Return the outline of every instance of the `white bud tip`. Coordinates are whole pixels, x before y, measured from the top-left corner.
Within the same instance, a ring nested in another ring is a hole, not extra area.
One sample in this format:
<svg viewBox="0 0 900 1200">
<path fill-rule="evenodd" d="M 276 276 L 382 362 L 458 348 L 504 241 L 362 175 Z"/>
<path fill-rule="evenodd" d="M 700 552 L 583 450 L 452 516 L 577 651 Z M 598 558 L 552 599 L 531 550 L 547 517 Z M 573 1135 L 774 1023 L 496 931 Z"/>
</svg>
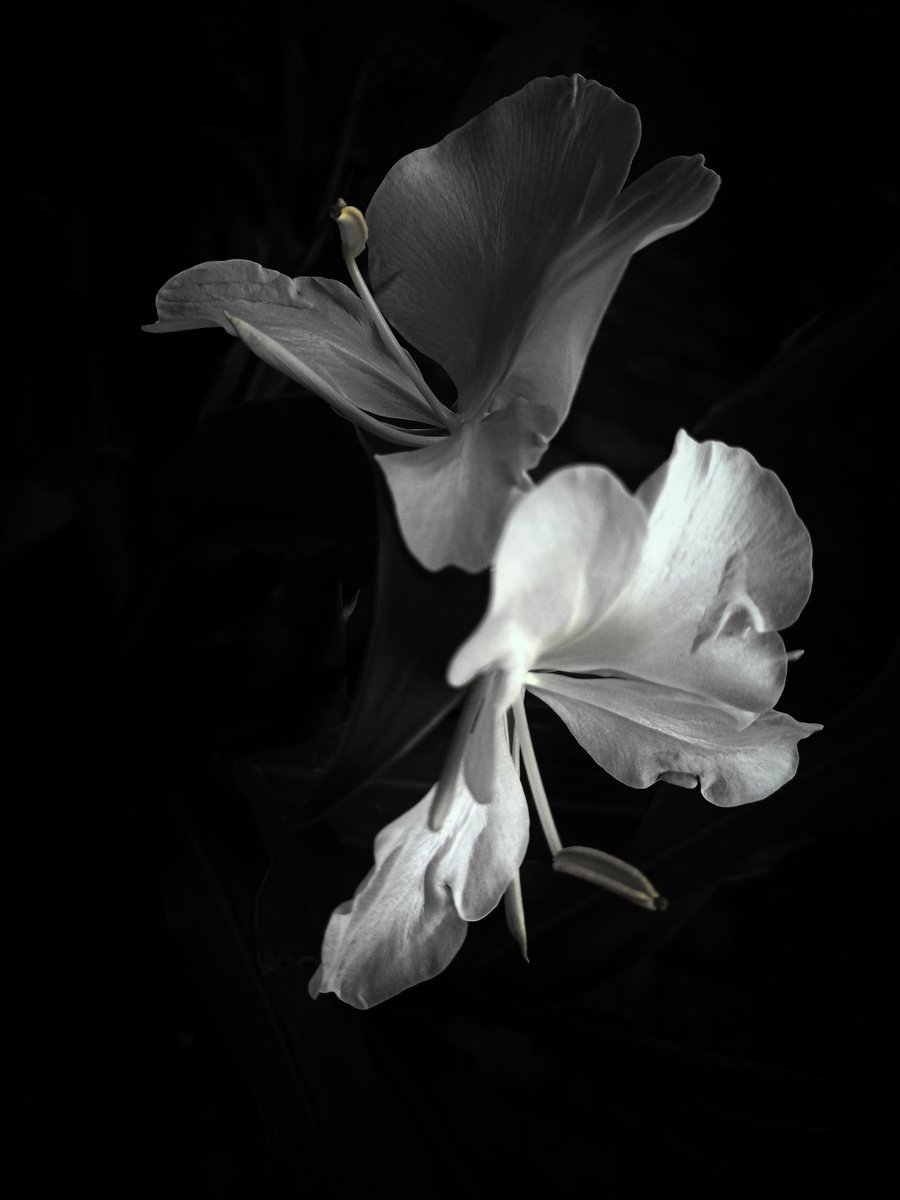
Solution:
<svg viewBox="0 0 900 1200">
<path fill-rule="evenodd" d="M 345 256 L 355 260 L 365 249 L 368 237 L 368 227 L 362 212 L 357 208 L 347 204 L 343 198 L 339 198 L 330 208 L 330 215 L 336 222 L 338 226 Z"/>
</svg>

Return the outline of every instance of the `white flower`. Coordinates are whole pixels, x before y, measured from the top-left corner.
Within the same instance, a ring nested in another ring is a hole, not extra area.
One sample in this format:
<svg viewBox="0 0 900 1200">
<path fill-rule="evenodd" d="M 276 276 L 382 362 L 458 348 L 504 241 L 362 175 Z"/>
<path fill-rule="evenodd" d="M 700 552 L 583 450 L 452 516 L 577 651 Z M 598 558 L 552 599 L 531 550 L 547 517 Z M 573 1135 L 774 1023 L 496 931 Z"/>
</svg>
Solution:
<svg viewBox="0 0 900 1200">
<path fill-rule="evenodd" d="M 418 560 L 432 571 L 453 564 L 474 572 L 490 564 L 504 520 L 530 481 L 529 473 L 565 419 L 600 321 L 633 254 L 655 240 L 687 225 L 709 208 L 720 180 L 698 156 L 669 158 L 624 187 L 641 135 L 637 110 L 604 86 L 579 76 L 538 79 L 485 111 L 437 144 L 408 155 L 391 168 L 364 215 L 341 202 L 337 211 L 347 266 L 357 292 L 332 279 L 289 277 L 246 260 L 202 263 L 175 276 L 158 292 L 156 333 L 221 325 L 265 361 L 313 392 L 361 428 L 403 448 L 378 458 L 388 481 L 405 541 Z M 390 328 L 444 367 L 459 393 L 452 408 L 439 402 Z M 368 241 L 371 293 L 355 262 Z"/>
<path fill-rule="evenodd" d="M 507 893 L 511 925 L 524 945 L 524 926 L 516 875 L 528 842 L 528 812 L 517 764 L 519 742 L 537 811 L 557 869 L 583 876 L 651 908 L 660 906 L 654 887 L 634 868 L 597 850 L 563 846 L 553 822 L 533 752 L 522 700 L 525 688 L 550 705 L 596 762 L 625 785 L 643 788 L 662 780 L 700 790 L 715 805 L 735 806 L 761 799 L 780 788 L 797 771 L 797 742 L 819 728 L 773 710 L 785 683 L 788 658 L 779 631 L 796 620 L 808 597 L 812 581 L 810 539 L 779 479 L 745 451 L 715 442 L 697 443 L 682 431 L 670 458 L 632 497 L 604 467 L 565 467 L 544 480 L 516 504 L 498 542 L 489 611 L 449 664 L 449 682 L 471 687 L 441 781 L 424 799 L 379 834 L 374 867 L 353 898 L 333 913 L 324 938 L 321 964 L 309 987 L 313 995 L 330 990 L 357 1007 L 369 1007 L 444 969 L 462 944 L 468 921 L 480 919 Z M 514 712 L 515 737 L 510 738 L 507 713 Z"/>
</svg>

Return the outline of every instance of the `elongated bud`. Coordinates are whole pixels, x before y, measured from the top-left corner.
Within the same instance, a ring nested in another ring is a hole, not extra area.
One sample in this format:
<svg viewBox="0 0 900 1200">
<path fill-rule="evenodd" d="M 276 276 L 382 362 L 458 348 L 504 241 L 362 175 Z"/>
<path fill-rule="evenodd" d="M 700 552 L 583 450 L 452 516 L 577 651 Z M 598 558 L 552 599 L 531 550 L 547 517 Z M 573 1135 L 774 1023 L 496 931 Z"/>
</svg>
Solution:
<svg viewBox="0 0 900 1200">
<path fill-rule="evenodd" d="M 339 229 L 345 257 L 354 260 L 365 250 L 368 237 L 368 227 L 362 212 L 357 208 L 348 204 L 343 198 L 339 198 L 330 208 L 330 215 L 336 222 Z"/>
</svg>

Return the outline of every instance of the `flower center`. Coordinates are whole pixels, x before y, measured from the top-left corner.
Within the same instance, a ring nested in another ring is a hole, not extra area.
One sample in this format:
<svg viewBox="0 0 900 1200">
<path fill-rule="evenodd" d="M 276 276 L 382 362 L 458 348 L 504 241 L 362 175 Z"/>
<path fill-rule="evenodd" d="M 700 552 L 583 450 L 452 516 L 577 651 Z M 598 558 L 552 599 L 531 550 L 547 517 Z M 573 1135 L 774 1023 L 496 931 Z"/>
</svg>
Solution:
<svg viewBox="0 0 900 1200">
<path fill-rule="evenodd" d="M 363 214 L 358 208 L 348 204 L 340 197 L 331 208 L 330 214 L 338 226 L 342 244 L 343 257 L 355 289 L 371 317 L 384 345 L 408 375 L 414 387 L 432 410 L 438 424 L 443 428 L 450 430 L 455 429 L 460 423 L 459 418 L 442 404 L 428 386 L 412 356 L 402 348 L 379 308 L 360 271 L 356 260 L 366 247 L 368 238 L 368 227 Z"/>
</svg>

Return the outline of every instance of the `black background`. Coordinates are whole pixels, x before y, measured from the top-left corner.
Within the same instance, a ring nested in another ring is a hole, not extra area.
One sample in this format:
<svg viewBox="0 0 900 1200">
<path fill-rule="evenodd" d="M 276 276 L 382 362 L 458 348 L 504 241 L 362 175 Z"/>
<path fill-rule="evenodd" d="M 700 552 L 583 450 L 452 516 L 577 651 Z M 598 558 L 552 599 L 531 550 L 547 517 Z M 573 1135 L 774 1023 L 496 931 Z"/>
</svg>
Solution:
<svg viewBox="0 0 900 1200">
<path fill-rule="evenodd" d="M 55 1195 L 79 1182 L 94 1196 L 349 1196 L 364 1187 L 400 1195 L 488 1194 L 491 1177 L 527 1195 L 816 1194 L 827 1184 L 887 1196 L 895 1179 L 889 1139 L 896 1059 L 895 773 L 896 517 L 893 438 L 897 185 L 892 137 L 893 63 L 887 5 L 728 7 L 471 2 L 408 7 L 185 4 L 113 16 L 21 10 L 16 20 L 5 150 L 18 184 L 6 283 L 16 320 L 3 432 L 4 672 L 8 702 L 5 799 L 7 1060 L 14 1114 L 5 1166 L 18 1196 Z M 288 844 L 280 889 L 252 916 L 278 824 L 330 760 L 349 698 L 358 693 L 374 602 L 375 494 L 367 460 L 349 426 L 263 368 L 218 332 L 147 338 L 156 289 L 172 274 L 204 259 L 248 257 L 293 275 L 343 272 L 327 207 L 338 191 L 363 208 L 390 164 L 538 75 L 578 70 L 638 105 L 645 126 L 638 171 L 671 154 L 703 152 L 724 183 L 708 215 L 634 259 L 601 330 L 571 414 L 545 462 L 604 461 L 633 486 L 666 457 L 678 427 L 746 446 L 781 475 L 814 539 L 814 595 L 787 644 L 805 647 L 780 707 L 826 728 L 802 746 L 798 778 L 775 797 L 725 820 L 692 793 L 632 793 L 605 780 L 548 713 L 534 712 L 542 764 L 564 834 L 655 864 L 673 907 L 657 921 L 551 873 L 536 838 L 523 875 L 532 937 L 529 967 L 508 947 L 500 913 L 471 929 L 464 950 L 445 975 L 365 1014 L 305 993 L 325 919 L 366 872 L 374 831 L 425 791 L 440 764 L 444 726 L 332 818 Z M 339 605 L 360 588 L 358 609 L 344 630 Z"/>
</svg>

